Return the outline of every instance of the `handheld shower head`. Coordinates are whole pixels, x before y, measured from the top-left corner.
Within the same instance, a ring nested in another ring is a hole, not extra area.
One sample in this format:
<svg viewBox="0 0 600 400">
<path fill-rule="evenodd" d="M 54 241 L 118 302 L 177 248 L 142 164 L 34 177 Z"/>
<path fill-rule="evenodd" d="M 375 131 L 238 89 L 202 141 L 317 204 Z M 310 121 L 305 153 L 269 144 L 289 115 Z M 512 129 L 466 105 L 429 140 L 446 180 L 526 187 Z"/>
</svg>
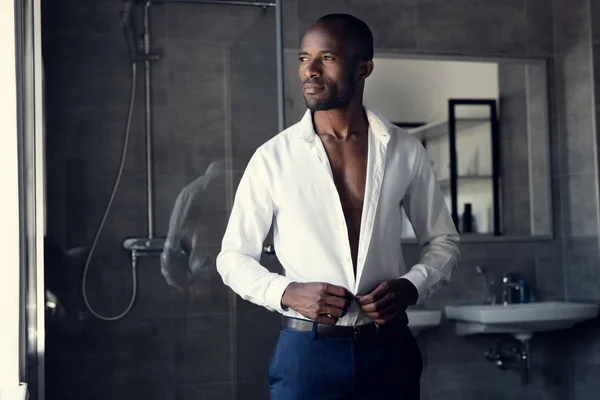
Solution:
<svg viewBox="0 0 600 400">
<path fill-rule="evenodd" d="M 133 1 L 126 4 L 124 8 L 120 13 L 121 20 L 121 24 L 129 52 L 130 56 L 134 60 L 139 56 L 135 36 L 135 31 L 134 22 L 132 16 L 133 12 L 134 2 Z"/>
</svg>

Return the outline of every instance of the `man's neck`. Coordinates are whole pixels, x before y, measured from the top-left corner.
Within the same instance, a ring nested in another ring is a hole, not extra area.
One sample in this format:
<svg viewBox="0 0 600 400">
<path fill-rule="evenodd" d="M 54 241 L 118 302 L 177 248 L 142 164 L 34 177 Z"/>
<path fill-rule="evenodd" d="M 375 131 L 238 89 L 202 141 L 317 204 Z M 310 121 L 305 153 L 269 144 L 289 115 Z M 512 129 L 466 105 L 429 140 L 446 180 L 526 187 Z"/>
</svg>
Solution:
<svg viewBox="0 0 600 400">
<path fill-rule="evenodd" d="M 351 103 L 347 108 L 324 111 L 317 111 L 313 113 L 313 123 L 315 131 L 319 136 L 326 135 L 330 135 L 341 140 L 345 140 L 354 135 L 364 135 L 368 130 L 368 120 L 364 109 L 361 103 Z"/>
</svg>

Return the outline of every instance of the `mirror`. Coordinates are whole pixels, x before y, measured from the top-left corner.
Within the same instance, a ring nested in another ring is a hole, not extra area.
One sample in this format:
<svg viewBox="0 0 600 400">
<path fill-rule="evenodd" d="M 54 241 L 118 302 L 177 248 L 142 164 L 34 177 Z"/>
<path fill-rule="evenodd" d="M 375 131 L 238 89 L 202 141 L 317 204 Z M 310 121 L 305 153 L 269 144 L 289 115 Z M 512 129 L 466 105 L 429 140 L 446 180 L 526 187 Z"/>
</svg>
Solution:
<svg viewBox="0 0 600 400">
<path fill-rule="evenodd" d="M 419 138 L 427 150 L 448 206 L 463 241 L 507 240 L 551 238 L 553 233 L 551 208 L 548 109 L 545 60 L 475 60 L 440 58 L 416 58 L 406 55 L 378 54 L 374 59 L 375 67 L 365 86 L 365 101 L 382 113 L 388 120 Z M 286 126 L 291 126 L 299 120 L 306 110 L 299 86 L 297 49 L 286 49 L 285 72 Z M 406 214 L 402 237 L 406 243 L 416 238 Z"/>
</svg>

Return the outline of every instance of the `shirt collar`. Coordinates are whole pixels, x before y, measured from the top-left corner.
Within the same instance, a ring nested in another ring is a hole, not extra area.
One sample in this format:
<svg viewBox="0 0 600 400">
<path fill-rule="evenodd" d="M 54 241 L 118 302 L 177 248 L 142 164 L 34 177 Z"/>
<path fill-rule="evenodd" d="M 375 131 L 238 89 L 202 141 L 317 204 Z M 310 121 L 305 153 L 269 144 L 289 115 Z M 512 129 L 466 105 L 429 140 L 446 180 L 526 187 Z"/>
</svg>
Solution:
<svg viewBox="0 0 600 400">
<path fill-rule="evenodd" d="M 377 111 L 365 103 L 363 105 L 367 116 L 370 128 L 374 135 L 376 137 L 386 143 L 389 141 L 389 137 L 393 126 L 390 122 Z M 300 121 L 294 128 L 294 135 L 308 142 L 313 142 L 317 136 L 312 121 L 312 112 L 308 109 Z"/>
</svg>

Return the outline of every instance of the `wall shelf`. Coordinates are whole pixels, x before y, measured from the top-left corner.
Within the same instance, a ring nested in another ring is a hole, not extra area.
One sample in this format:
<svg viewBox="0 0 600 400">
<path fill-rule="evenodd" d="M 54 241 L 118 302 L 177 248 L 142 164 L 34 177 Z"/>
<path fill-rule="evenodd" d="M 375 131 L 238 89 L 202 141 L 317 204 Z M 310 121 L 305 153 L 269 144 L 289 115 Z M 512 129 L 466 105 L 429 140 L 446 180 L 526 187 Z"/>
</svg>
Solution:
<svg viewBox="0 0 600 400">
<path fill-rule="evenodd" d="M 407 131 L 418 138 L 423 141 L 427 141 L 443 139 L 448 139 L 450 129 L 449 124 L 449 120 L 442 120 L 425 124 L 415 128 L 407 129 Z M 490 123 L 490 118 L 460 118 L 456 120 L 456 133 L 465 132 L 477 126 Z"/>
</svg>

